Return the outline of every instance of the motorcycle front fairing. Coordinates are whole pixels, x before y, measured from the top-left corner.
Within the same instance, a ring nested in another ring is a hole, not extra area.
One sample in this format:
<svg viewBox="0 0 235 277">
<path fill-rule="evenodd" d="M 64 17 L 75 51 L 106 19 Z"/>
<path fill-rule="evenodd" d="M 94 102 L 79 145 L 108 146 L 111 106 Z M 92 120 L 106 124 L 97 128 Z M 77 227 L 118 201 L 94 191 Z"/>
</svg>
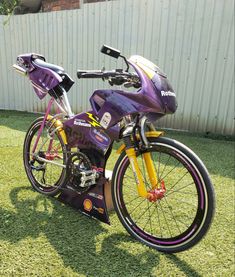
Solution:
<svg viewBox="0 0 235 277">
<path fill-rule="evenodd" d="M 106 129 L 118 123 L 124 117 L 131 114 L 148 114 L 152 115 L 155 114 L 155 117 L 151 116 L 151 118 L 159 118 L 167 114 L 174 113 L 177 107 L 177 105 L 174 92 L 168 80 L 155 72 L 152 80 L 136 65 L 131 63 L 140 77 L 141 85 L 141 89 L 138 91 L 130 92 L 119 90 L 96 90 L 91 97 L 90 100 L 91 105 L 95 114 L 99 119 L 100 124 Z"/>
</svg>

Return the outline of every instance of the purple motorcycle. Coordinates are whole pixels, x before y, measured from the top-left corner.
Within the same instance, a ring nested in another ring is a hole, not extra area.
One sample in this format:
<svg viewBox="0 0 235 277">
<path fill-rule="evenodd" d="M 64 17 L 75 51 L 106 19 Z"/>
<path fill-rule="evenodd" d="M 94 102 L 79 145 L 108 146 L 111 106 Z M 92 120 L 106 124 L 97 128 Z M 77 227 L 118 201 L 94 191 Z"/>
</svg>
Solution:
<svg viewBox="0 0 235 277">
<path fill-rule="evenodd" d="M 120 155 L 116 162 L 112 173 L 111 188 L 113 206 L 122 224 L 133 237 L 145 244 L 160 251 L 171 253 L 185 250 L 191 247 L 201 240 L 208 230 L 213 217 L 215 204 L 214 191 L 207 170 L 201 160 L 186 146 L 174 140 L 164 137 L 162 131 L 156 131 L 154 122 L 165 115 L 174 113 L 177 109 L 176 96 L 165 74 L 155 64 L 140 56 L 131 56 L 128 60 L 117 50 L 108 46 L 104 45 L 101 52 L 115 58 L 122 58 L 128 68 L 109 71 L 78 70 L 77 74 L 78 78 L 101 78 L 115 88 L 102 90 L 95 90 L 90 99 L 91 110 L 76 115 L 72 112 L 67 93 L 74 82 L 62 67 L 47 63 L 42 55 L 34 54 L 25 54 L 17 56 L 17 64 L 13 65 L 17 71 L 28 76 L 36 94 L 41 100 L 48 94 L 50 99 L 44 116 L 35 120 L 30 127 L 25 138 L 23 154 L 26 173 L 30 182 L 35 190 L 43 194 L 53 196 L 59 194 L 59 199 L 76 207 L 86 214 L 98 218 L 102 221 L 109 223 L 108 214 L 104 191 L 108 183 L 105 174 L 106 163 L 111 153 L 114 141 L 122 141 L 121 145 L 117 151 Z M 56 111 L 50 114 L 54 102 L 57 106 Z M 133 88 L 132 92 L 124 88 Z"/>
</svg>

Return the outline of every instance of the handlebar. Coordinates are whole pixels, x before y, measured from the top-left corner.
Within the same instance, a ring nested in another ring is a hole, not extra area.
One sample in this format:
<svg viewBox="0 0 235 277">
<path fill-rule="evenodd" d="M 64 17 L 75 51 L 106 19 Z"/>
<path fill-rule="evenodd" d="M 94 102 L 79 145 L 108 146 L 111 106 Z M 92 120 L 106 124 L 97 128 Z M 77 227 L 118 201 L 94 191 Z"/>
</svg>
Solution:
<svg viewBox="0 0 235 277">
<path fill-rule="evenodd" d="M 140 87 L 140 83 L 138 75 L 134 73 L 124 72 L 123 70 L 119 69 L 110 71 L 92 70 L 78 70 L 77 72 L 77 76 L 79 79 L 84 78 L 100 78 L 103 80 L 108 80 L 110 85 L 120 85 L 124 84 L 125 85 L 127 83 L 132 85 L 130 86 L 133 86 L 137 88 Z"/>
<path fill-rule="evenodd" d="M 103 73 L 100 69 L 100 71 L 88 70 L 78 70 L 77 72 L 77 76 L 79 79 L 82 78 L 103 78 Z"/>
<path fill-rule="evenodd" d="M 93 70 L 78 70 L 77 72 L 77 76 L 79 79 L 82 78 L 100 78 L 107 79 L 111 77 L 123 76 L 124 77 L 130 77 L 137 76 L 137 75 L 132 73 L 124 72 L 121 70 L 104 71 L 98 70 L 99 71 Z"/>
<path fill-rule="evenodd" d="M 24 75 L 27 75 L 27 71 L 25 69 L 18 65 L 17 64 L 13 64 L 13 67 L 16 71 L 17 72 Z"/>
</svg>

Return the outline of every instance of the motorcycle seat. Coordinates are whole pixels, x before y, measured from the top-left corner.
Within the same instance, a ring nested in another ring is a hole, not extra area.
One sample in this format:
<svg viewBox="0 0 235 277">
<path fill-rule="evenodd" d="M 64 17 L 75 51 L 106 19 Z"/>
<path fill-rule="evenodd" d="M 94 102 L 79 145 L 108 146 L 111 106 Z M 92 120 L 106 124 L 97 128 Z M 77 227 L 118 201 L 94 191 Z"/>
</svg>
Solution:
<svg viewBox="0 0 235 277">
<path fill-rule="evenodd" d="M 40 67 L 48 68 L 48 69 L 52 70 L 58 74 L 61 74 L 65 72 L 64 69 L 65 68 L 60 67 L 60 66 L 49 63 L 46 62 L 41 59 L 36 59 L 35 58 L 34 63 Z"/>
</svg>

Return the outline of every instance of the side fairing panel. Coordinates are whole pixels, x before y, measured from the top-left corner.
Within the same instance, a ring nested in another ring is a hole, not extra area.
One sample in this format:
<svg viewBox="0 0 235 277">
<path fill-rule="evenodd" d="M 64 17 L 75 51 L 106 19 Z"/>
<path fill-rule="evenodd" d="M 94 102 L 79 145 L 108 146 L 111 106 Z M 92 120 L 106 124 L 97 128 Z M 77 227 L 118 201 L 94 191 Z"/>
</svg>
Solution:
<svg viewBox="0 0 235 277">
<path fill-rule="evenodd" d="M 159 113 L 163 113 L 163 103 L 156 98 L 154 99 L 150 96 L 143 93 L 135 92 L 134 93 L 115 90 L 96 90 L 90 99 L 91 104 L 93 109 L 95 113 L 98 117 L 102 126 L 105 128 L 107 128 L 116 124 L 126 115 L 144 112 L 146 113 L 150 112 Z M 110 115 L 109 122 L 106 127 L 103 124 L 103 119 L 107 113 Z"/>
<path fill-rule="evenodd" d="M 102 128 L 100 124 L 97 120 L 95 116 L 92 112 L 86 112 L 77 115 L 68 121 L 64 122 L 64 127 L 66 134 L 68 142 L 68 147 L 77 147 L 80 149 L 93 149 L 98 151 L 104 155 L 114 140 L 119 138 L 119 130 L 118 126 L 115 126 L 106 131 Z"/>
</svg>

